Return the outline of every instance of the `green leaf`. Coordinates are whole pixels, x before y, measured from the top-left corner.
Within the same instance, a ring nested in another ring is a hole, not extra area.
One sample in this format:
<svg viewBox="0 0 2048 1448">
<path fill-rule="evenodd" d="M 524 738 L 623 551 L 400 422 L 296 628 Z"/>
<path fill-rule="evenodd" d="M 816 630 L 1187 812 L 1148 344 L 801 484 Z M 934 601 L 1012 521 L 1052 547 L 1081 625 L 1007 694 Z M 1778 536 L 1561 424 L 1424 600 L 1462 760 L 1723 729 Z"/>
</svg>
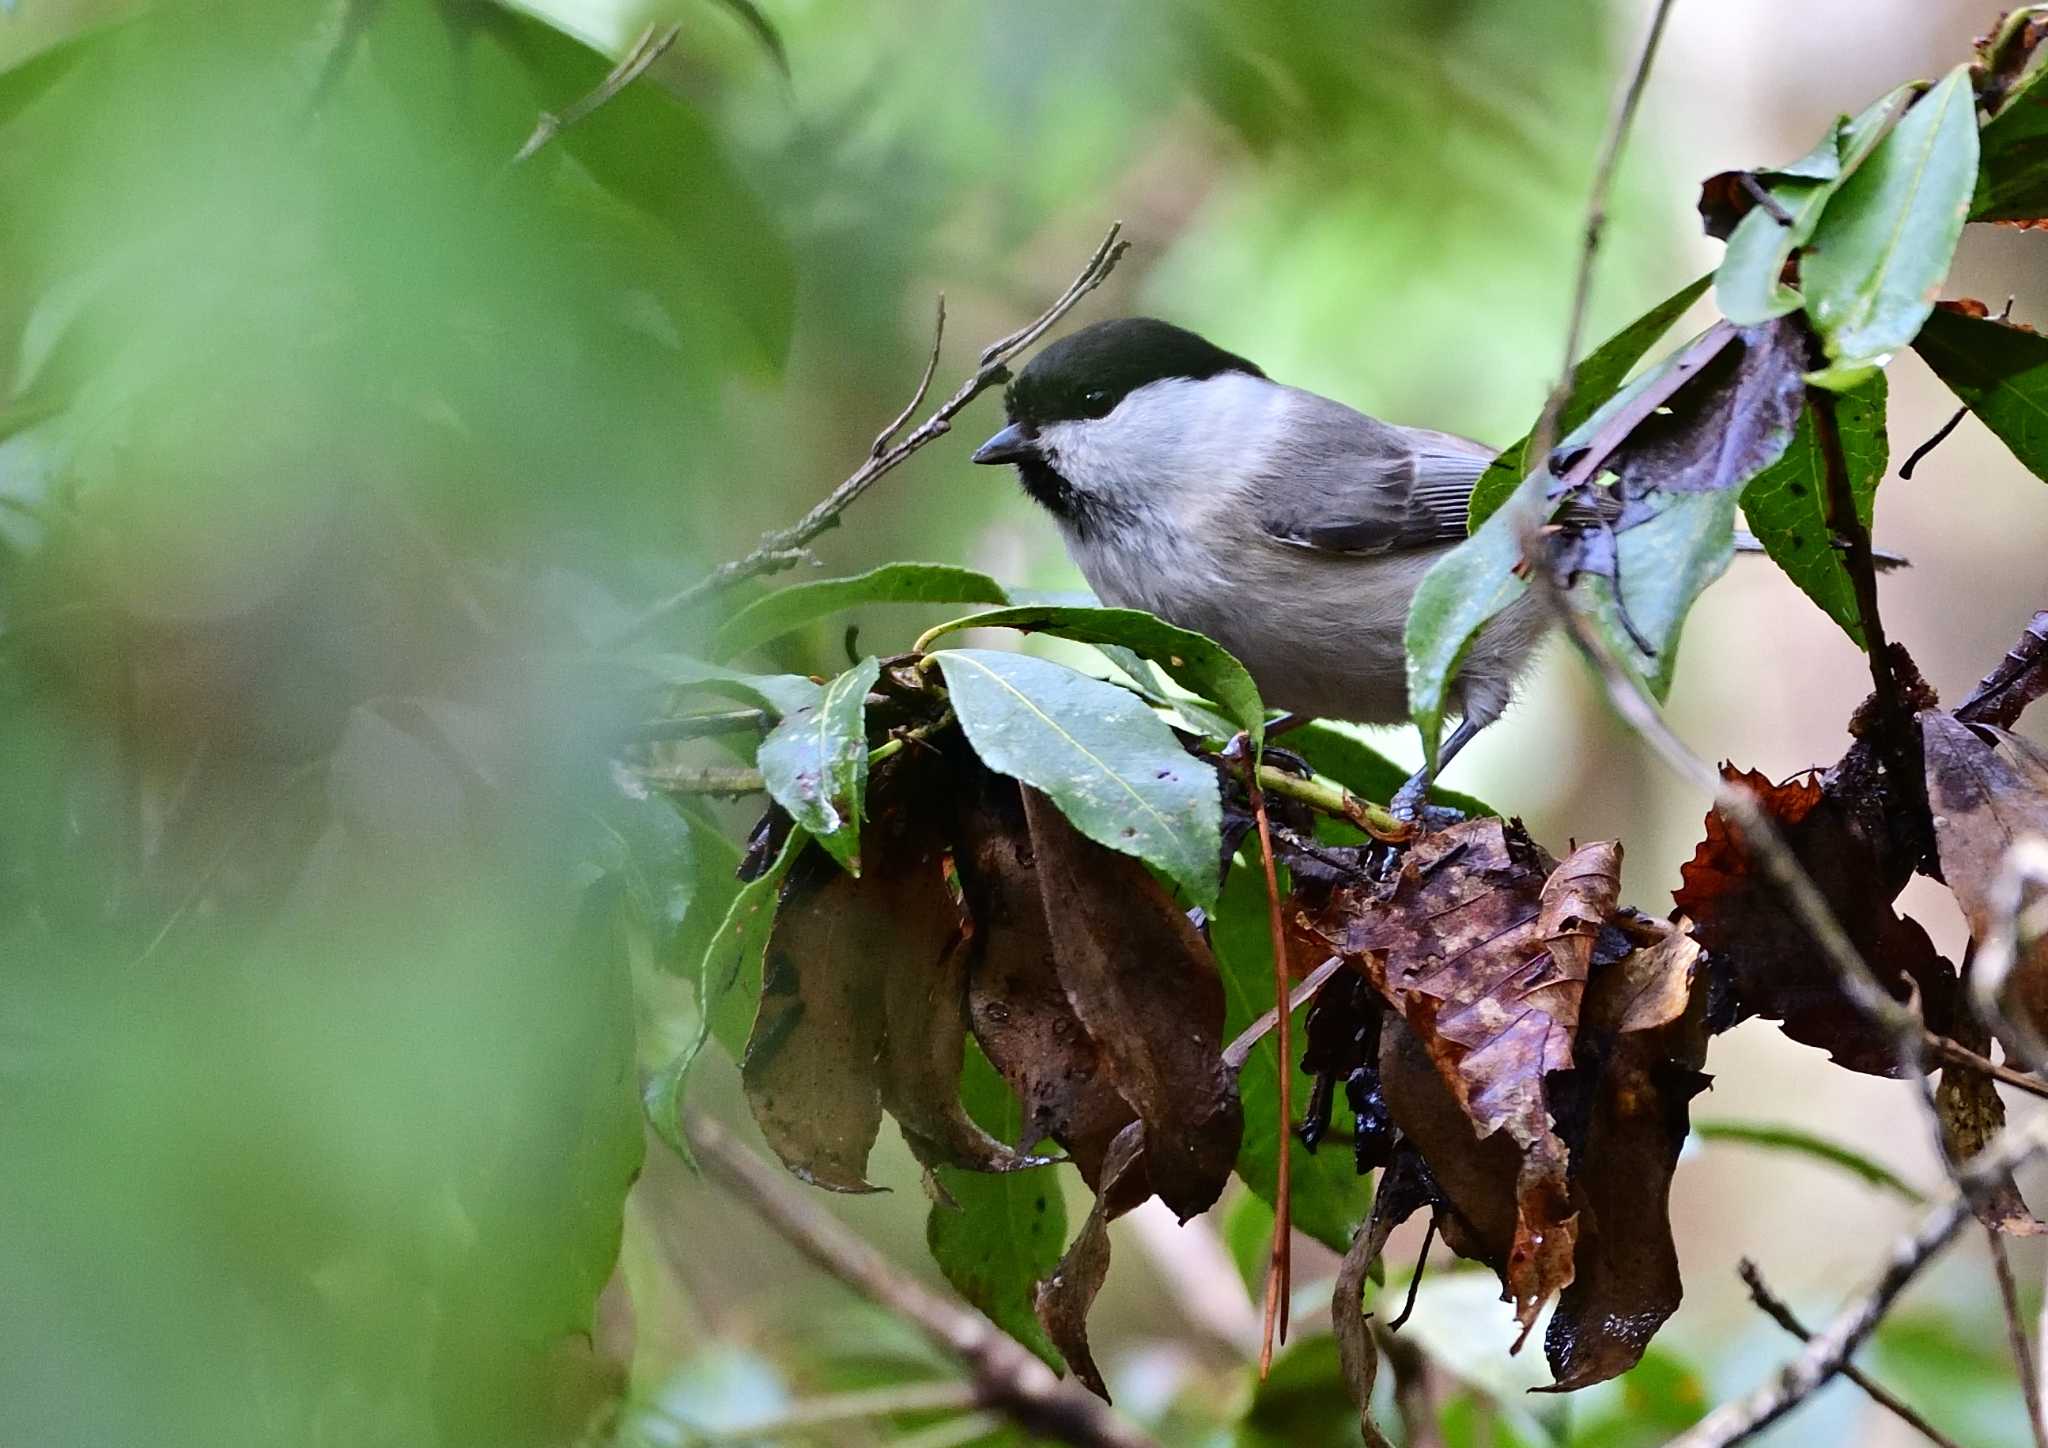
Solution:
<svg viewBox="0 0 2048 1448">
<path fill-rule="evenodd" d="M 784 717 L 818 706 L 823 687 L 805 676 L 753 674 L 682 654 L 635 654 L 620 656 L 624 665 L 654 677 L 677 692 L 710 693 L 740 700 Z"/>
<path fill-rule="evenodd" d="M 1844 1170 L 1874 1186 L 1915 1204 L 1925 1204 L 1926 1196 L 1889 1169 L 1849 1147 L 1796 1127 L 1775 1124 L 1726 1121 L 1695 1121 L 1692 1130 L 1703 1140 L 1735 1143 L 1803 1155 Z"/>
<path fill-rule="evenodd" d="M 823 691 L 817 704 L 787 715 L 762 742 L 756 758 L 769 794 L 851 874 L 859 875 L 860 828 L 869 761 L 865 727 L 865 698 L 879 678 L 879 662 L 871 656 L 833 680 Z"/>
<path fill-rule="evenodd" d="M 1795 249 L 1806 245 L 1833 195 L 1870 155 L 1912 87 L 1902 85 L 1854 118 L 1841 117 L 1807 157 L 1789 167 L 1761 174 L 1776 205 L 1793 218 L 1787 225 L 1762 206 L 1752 208 L 1729 236 L 1723 262 L 1715 273 L 1716 302 L 1724 317 L 1738 326 L 1752 326 L 1798 309 L 1804 302 L 1799 292 L 1781 282 L 1783 268 Z"/>
<path fill-rule="evenodd" d="M 2037 65 L 2009 94 L 1999 110 L 1981 127 L 1979 172 L 1971 206 L 1971 221 L 2030 221 L 2048 217 L 2048 66 Z"/>
<path fill-rule="evenodd" d="M 1743 490 L 1741 503 L 1750 528 L 1783 572 L 1862 647 L 1864 643 L 1853 586 L 1842 552 L 1833 546 L 1825 520 L 1826 473 L 1809 412 L 1803 412 L 1792 440 L 1781 459 L 1755 477 Z M 1888 467 L 1885 375 L 1878 372 L 1864 384 L 1839 396 L 1837 419 L 1858 516 L 1867 528 L 1873 518 L 1875 493 Z"/>
<path fill-rule="evenodd" d="M 755 600 L 726 620 L 719 628 L 711 652 L 721 662 L 814 621 L 860 605 L 880 603 L 976 603 L 1000 605 L 1011 601 L 1001 585 L 983 573 L 951 565 L 897 561 L 853 577 L 813 581 L 786 587 Z"/>
<path fill-rule="evenodd" d="M 1155 666 L 1134 651 L 1120 645 L 1099 643 L 1092 646 L 1130 680 L 1136 692 L 1156 708 L 1168 711 L 1187 729 L 1217 743 L 1227 743 L 1240 731 L 1238 725 L 1204 704 L 1185 696 L 1173 694 Z"/>
<path fill-rule="evenodd" d="M 781 34 L 754 0 L 718 0 L 719 4 L 731 11 L 765 49 L 786 82 L 792 78 L 791 66 Z"/>
<path fill-rule="evenodd" d="M 1631 663 L 1657 699 L 1666 698 L 1675 674 L 1680 634 L 1687 614 L 1701 591 L 1725 571 L 1733 555 L 1733 536 L 1737 499 L 1734 489 L 1672 495 L 1652 518 L 1616 535 L 1620 599 L 1634 632 L 1624 625 L 1611 579 L 1594 580 L 1591 616 L 1619 658 Z M 1635 636 L 1651 647 L 1647 656 Z"/>
<path fill-rule="evenodd" d="M 1528 584 L 1514 572 L 1522 556 L 1518 516 L 1525 508 L 1546 508 L 1544 496 L 1549 477 L 1547 469 L 1532 473 L 1517 489 L 1513 501 L 1494 510 L 1477 531 L 1438 560 L 1425 575 L 1412 598 L 1405 631 L 1406 671 L 1410 714 L 1421 734 L 1426 758 L 1435 761 L 1451 683 L 1472 639 L 1488 621 L 1522 596 Z"/>
<path fill-rule="evenodd" d="M 1211 942 L 1221 970 L 1227 1003 L 1224 1038 L 1234 1038 L 1273 1005 L 1274 991 L 1270 929 L 1263 877 L 1256 868 L 1233 868 L 1210 924 Z M 1314 1154 L 1297 1141 L 1290 1148 L 1291 1209 L 1294 1226 L 1339 1253 L 1349 1248 L 1353 1233 L 1371 1209 L 1371 1179 L 1359 1175 L 1345 1140 L 1354 1121 L 1340 1091 L 1332 1108 L 1332 1137 Z M 1278 1181 L 1278 1052 L 1271 1032 L 1251 1049 L 1238 1079 L 1245 1128 L 1235 1170 L 1259 1200 L 1272 1206 Z M 1306 1099 L 1308 1078 L 1296 1071 L 1296 1105 Z M 1293 1041 L 1298 1051 L 1303 1038 L 1299 1011 L 1295 1018 Z"/>
<path fill-rule="evenodd" d="M 1711 275 L 1695 280 L 1637 318 L 1581 361 L 1574 370 L 1572 391 L 1558 423 L 1560 437 L 1576 429 L 1619 388 L 1632 369 L 1706 289 L 1713 279 Z M 1488 467 L 1475 486 L 1468 513 L 1468 532 L 1477 532 L 1521 482 L 1531 467 L 1525 453 L 1531 438 L 1527 435 L 1504 450 Z"/>
<path fill-rule="evenodd" d="M 1121 646 L 1157 663 L 1176 683 L 1217 704 L 1257 741 L 1263 740 L 1265 707 L 1248 672 L 1230 653 L 1201 634 L 1172 625 L 1145 611 L 1115 608 L 1031 605 L 999 609 L 942 624 L 926 633 L 917 645 L 921 651 L 948 633 L 971 627 L 1004 627 L 1026 632 L 1042 632 L 1093 645 Z"/>
<path fill-rule="evenodd" d="M 1066 1212 L 1057 1174 L 1050 1166 L 1000 1173 L 975 1172 L 942 1165 L 936 1169 L 937 1182 L 950 1201 L 934 1201 L 927 1218 L 925 1242 L 946 1280 L 970 1303 L 1058 1372 L 1066 1366 L 1036 1318 L 1033 1306 L 1035 1284 L 1051 1275 L 1059 1264 L 1066 1237 Z M 1020 1102 L 978 1049 L 969 1044 L 962 1081 L 962 1098 L 974 1122 L 1000 1141 L 1018 1142 L 1024 1130 Z"/>
<path fill-rule="evenodd" d="M 1812 380 L 1838 390 L 1853 386 L 1911 342 L 1929 315 L 1960 236 L 1977 170 L 1978 136 L 1968 66 L 1959 66 L 1908 110 L 1828 203 L 1801 267 L 1808 312 L 1823 339 L 1831 365 Z"/>
<path fill-rule="evenodd" d="M 663 1141 L 687 1161 L 692 1158 L 680 1129 L 680 1110 L 687 1077 L 706 1044 L 714 1035 L 735 1060 L 743 1053 L 761 994 L 763 959 L 774 919 L 776 898 L 785 877 L 808 840 L 804 829 L 795 827 L 767 871 L 734 894 L 721 921 L 696 964 L 698 1019 L 691 1041 L 645 1084 L 642 1100 L 649 1121 Z"/>
<path fill-rule="evenodd" d="M 2048 481 L 2048 337 L 1989 320 L 1973 318 L 1945 309 L 1935 309 L 1913 345 L 1940 380 L 2038 477 Z"/>
<path fill-rule="evenodd" d="M 977 650 L 946 650 L 935 654 L 950 692 L 952 705 L 971 744 L 986 764 L 1047 794 L 1086 837 L 1155 866 L 1199 904 L 1212 905 L 1217 897 L 1221 835 L 1220 789 L 1213 770 L 1182 751 L 1169 728 L 1130 692 L 1045 660 L 1019 654 Z"/>
</svg>

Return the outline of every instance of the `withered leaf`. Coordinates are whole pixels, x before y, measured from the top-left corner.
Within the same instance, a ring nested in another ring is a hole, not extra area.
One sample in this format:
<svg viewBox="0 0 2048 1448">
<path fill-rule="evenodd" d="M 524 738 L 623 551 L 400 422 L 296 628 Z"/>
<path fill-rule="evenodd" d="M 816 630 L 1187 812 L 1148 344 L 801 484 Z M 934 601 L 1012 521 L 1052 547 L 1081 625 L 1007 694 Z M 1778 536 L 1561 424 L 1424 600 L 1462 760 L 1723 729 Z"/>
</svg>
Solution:
<svg viewBox="0 0 2048 1448">
<path fill-rule="evenodd" d="M 1371 1402 L 1377 1374 L 1378 1354 L 1363 1307 L 1364 1289 L 1372 1264 L 1384 1247 L 1385 1234 L 1374 1230 L 1375 1223 L 1361 1226 L 1341 1262 L 1332 1296 L 1332 1326 L 1346 1388 L 1359 1411 L 1361 1436 L 1368 1448 L 1392 1448 L 1391 1442 L 1379 1428 L 1371 1412 Z"/>
<path fill-rule="evenodd" d="M 1575 1218 L 1567 1185 L 1568 1152 L 1552 1128 L 1544 1077 L 1572 1065 L 1572 1042 L 1595 937 L 1616 904 L 1620 850 L 1612 842 L 1584 846 L 1559 868 L 1513 823 L 1488 818 L 1427 836 L 1407 852 L 1391 890 L 1336 890 L 1314 928 L 1331 949 L 1356 962 L 1402 1017 L 1481 1139 L 1503 1134 L 1517 1150 L 1510 1231 L 1500 1266 L 1526 1331 L 1550 1297 L 1571 1281 Z M 1433 1143 L 1411 1129 L 1451 1199 L 1482 1233 L 1489 1261 L 1502 1253 L 1486 1187 L 1460 1197 L 1449 1143 Z M 1412 1115 L 1436 1117 L 1408 1067 L 1400 1032 L 1390 1032 L 1397 1074 L 1409 1078 L 1405 1108 Z M 1397 1122 L 1410 1129 L 1384 1054 L 1382 1083 Z"/>
<path fill-rule="evenodd" d="M 742 1081 L 757 1122 L 783 1163 L 803 1179 L 837 1191 L 870 1191 L 864 1174 L 884 1107 L 895 1116 L 922 1161 L 1002 1171 L 1034 1164 L 976 1127 L 959 1100 L 965 1035 L 966 931 L 942 873 L 940 835 L 929 807 L 937 764 L 913 757 L 876 775 L 872 813 L 859 842 L 867 867 L 861 878 L 822 874 L 823 852 L 808 848 L 787 881 L 765 956 L 762 999 L 743 1062 Z"/>
<path fill-rule="evenodd" d="M 1145 1127 L 1135 1121 L 1121 1131 L 1105 1152 L 1095 1204 L 1053 1275 L 1036 1288 L 1034 1306 L 1040 1325 L 1081 1383 L 1108 1402 L 1108 1389 L 1094 1360 L 1087 1333 L 1087 1316 L 1106 1276 L 1110 1260 L 1109 1222 L 1123 1211 L 1130 1195 L 1122 1180 L 1141 1164 L 1145 1151 Z"/>
<path fill-rule="evenodd" d="M 1582 1014 L 1575 1069 L 1554 1083 L 1562 1129 L 1571 1146 L 1573 1192 L 1580 1209 L 1574 1280 L 1564 1291 L 1546 1332 L 1545 1353 L 1555 1379 L 1551 1391 L 1568 1391 L 1617 1376 L 1637 1364 L 1654 1334 L 1678 1307 L 1683 1290 L 1669 1218 L 1669 1188 L 1689 1127 L 1688 1101 L 1705 1086 L 1705 990 L 1695 968 L 1699 950 L 1682 929 L 1673 929 L 1659 941 L 1638 947 L 1614 962 L 1596 961 Z"/>
<path fill-rule="evenodd" d="M 968 982 L 968 1016 L 978 1044 L 1023 1103 L 1022 1149 L 1051 1136 L 1071 1154 L 1091 1188 L 1100 1190 L 1103 1159 L 1113 1138 L 1136 1117 L 1121 1095 L 1062 988 L 1018 786 L 965 756 L 956 784 L 956 866 L 973 923 Z"/>
<path fill-rule="evenodd" d="M 1943 712 L 1929 709 L 1917 715 L 1922 734 L 1928 797 L 1942 874 L 1963 909 L 1974 940 L 1981 943 L 2002 925 L 2001 881 L 2012 845 L 2031 835 L 2048 840 L 2048 762 L 2023 738 L 1989 726 L 1972 727 Z M 2028 949 L 2014 963 L 2000 990 L 2002 1002 L 2038 1037 L 2048 1028 L 2048 947 Z"/>
<path fill-rule="evenodd" d="M 1674 395 L 1671 409 L 1643 419 L 1606 464 L 1624 479 L 1626 495 L 1634 496 L 1652 488 L 1671 493 L 1718 491 L 1738 488 L 1779 458 L 1790 441 L 1805 399 L 1804 375 L 1810 366 L 1805 335 L 1797 318 L 1787 317 L 1737 331 L 1737 344 L 1722 350 Z"/>
<path fill-rule="evenodd" d="M 821 849 L 807 847 L 786 882 L 765 958 L 762 997 L 742 1066 L 742 1080 L 753 1115 L 772 1149 L 791 1172 L 807 1182 L 840 1192 L 875 1192 L 864 1173 L 883 1118 L 878 1063 L 885 1039 L 881 973 L 893 962 L 915 961 L 920 942 L 902 937 L 920 923 L 915 915 L 900 923 L 878 899 L 881 872 L 859 881 L 837 869 Z M 929 929 L 922 945 L 942 950 L 953 927 L 947 923 L 944 937 Z"/>
<path fill-rule="evenodd" d="M 2006 1117 L 2004 1104 L 1990 1076 L 1965 1066 L 1952 1064 L 1942 1067 L 1935 1097 L 1945 1148 L 1957 1162 L 1969 1161 L 2002 1132 Z M 1972 1196 L 1973 1211 L 1987 1227 L 2013 1235 L 2036 1235 L 2048 1230 L 2029 1210 L 2012 1175 L 2007 1172 Z M 1992 1035 L 1972 1013 L 1963 1012 L 1952 1027 L 1953 1038 L 1981 1056 L 1989 1053 Z"/>
<path fill-rule="evenodd" d="M 1716 810 L 1706 818 L 1705 837 L 1681 872 L 1675 905 L 1695 921 L 1694 934 L 1708 954 L 1710 970 L 1731 1001 L 1733 1020 L 1752 1013 L 1781 1021 L 1789 1038 L 1828 1050 L 1838 1064 L 1871 1074 L 1895 1075 L 1900 1070 L 1893 1040 L 1846 996 L 1821 952 L 1753 858 L 1738 829 Z M 1915 986 L 1930 1024 L 1945 1022 L 1953 1003 L 1955 976 L 1916 921 L 1895 914 L 1891 902 L 1904 881 L 1882 813 L 1870 807 L 1851 765 L 1861 757 L 1858 746 L 1825 781 L 1811 776 L 1776 785 L 1760 773 L 1723 766 L 1723 777 L 1751 790 L 1880 981 L 1901 1000 Z M 1733 1023 L 1717 1010 L 1716 1030 Z"/>
<path fill-rule="evenodd" d="M 1225 996 L 1213 955 L 1183 912 L 1140 862 L 1088 841 L 1045 796 L 1026 788 L 1023 803 L 1061 985 L 1122 1095 L 1144 1125 L 1149 1186 L 1183 1220 L 1209 1208 L 1220 1193 L 1236 1160 L 1243 1126 L 1234 1077 L 1222 1061 Z"/>
</svg>

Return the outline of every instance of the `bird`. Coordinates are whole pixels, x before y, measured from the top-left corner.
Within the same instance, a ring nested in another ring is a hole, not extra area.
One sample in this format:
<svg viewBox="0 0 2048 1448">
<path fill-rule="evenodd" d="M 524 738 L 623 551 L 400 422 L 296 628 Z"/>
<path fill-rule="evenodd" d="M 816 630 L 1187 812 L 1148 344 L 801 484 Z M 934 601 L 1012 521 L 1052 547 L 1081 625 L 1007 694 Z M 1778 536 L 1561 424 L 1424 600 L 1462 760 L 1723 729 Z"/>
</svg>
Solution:
<svg viewBox="0 0 2048 1448">
<path fill-rule="evenodd" d="M 1298 717 L 1393 725 L 1408 718 L 1404 634 L 1411 596 L 1434 563 L 1466 536 L 1470 497 L 1496 450 L 1455 434 L 1383 422 L 1330 398 L 1273 380 L 1257 365 L 1184 328 L 1153 317 L 1124 317 L 1093 323 L 1043 348 L 1004 392 L 1007 423 L 971 455 L 977 465 L 1014 465 L 1025 492 L 1052 516 L 1076 565 L 1103 604 L 1140 609 L 1214 639 L 1244 664 L 1268 704 Z M 1526 593 L 1493 617 L 1473 642 L 1446 697 L 1459 722 L 1438 749 L 1439 770 L 1503 713 L 1547 626 L 1542 603 Z M 1414 817 L 1433 777 L 1426 765 L 1391 801 L 1399 816 Z"/>
</svg>

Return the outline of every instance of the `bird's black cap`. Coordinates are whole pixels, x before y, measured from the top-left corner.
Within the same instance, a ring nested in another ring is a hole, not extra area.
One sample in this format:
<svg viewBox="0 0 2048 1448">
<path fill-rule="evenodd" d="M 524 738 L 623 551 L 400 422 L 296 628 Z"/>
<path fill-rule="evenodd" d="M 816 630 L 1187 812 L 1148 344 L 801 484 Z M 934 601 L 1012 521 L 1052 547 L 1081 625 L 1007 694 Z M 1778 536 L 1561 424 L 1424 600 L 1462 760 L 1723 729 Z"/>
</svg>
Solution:
<svg viewBox="0 0 2048 1448">
<path fill-rule="evenodd" d="M 1254 363 L 1214 345 L 1194 332 L 1154 318 L 1118 318 L 1094 324 L 1048 345 L 1017 375 L 1005 394 L 1009 420 L 1035 429 L 1048 423 L 1107 415 L 1130 391 L 1167 378 L 1204 379 L 1231 371 L 1264 376 Z"/>
</svg>

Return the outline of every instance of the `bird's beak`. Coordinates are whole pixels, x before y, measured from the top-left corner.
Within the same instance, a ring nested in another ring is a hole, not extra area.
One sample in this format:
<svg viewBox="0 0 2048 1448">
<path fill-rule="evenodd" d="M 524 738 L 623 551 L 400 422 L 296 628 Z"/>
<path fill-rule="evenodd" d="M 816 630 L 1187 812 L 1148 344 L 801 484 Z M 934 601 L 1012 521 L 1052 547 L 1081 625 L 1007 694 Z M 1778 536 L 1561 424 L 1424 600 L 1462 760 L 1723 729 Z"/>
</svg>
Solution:
<svg viewBox="0 0 2048 1448">
<path fill-rule="evenodd" d="M 1038 458 L 1040 454 L 1035 439 L 1019 424 L 1012 423 L 993 435 L 972 454 L 971 461 L 977 464 L 991 465 L 1018 462 Z"/>
</svg>

